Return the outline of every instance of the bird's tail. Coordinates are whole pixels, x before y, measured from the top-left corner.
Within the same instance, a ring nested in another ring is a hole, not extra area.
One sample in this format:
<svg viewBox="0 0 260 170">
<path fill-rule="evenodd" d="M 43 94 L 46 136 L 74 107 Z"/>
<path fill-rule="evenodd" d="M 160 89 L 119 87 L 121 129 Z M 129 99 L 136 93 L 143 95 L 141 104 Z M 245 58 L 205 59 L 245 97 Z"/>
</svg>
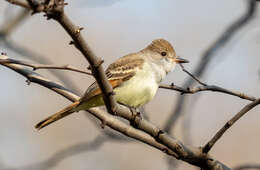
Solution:
<svg viewBox="0 0 260 170">
<path fill-rule="evenodd" d="M 77 109 L 80 103 L 81 102 L 77 101 L 75 102 L 62 110 L 48 117 L 37 124 L 36 123 L 35 128 L 39 130 L 48 125 L 66 116 L 67 116 L 72 113 L 76 111 L 78 111 L 78 109 Z"/>
</svg>

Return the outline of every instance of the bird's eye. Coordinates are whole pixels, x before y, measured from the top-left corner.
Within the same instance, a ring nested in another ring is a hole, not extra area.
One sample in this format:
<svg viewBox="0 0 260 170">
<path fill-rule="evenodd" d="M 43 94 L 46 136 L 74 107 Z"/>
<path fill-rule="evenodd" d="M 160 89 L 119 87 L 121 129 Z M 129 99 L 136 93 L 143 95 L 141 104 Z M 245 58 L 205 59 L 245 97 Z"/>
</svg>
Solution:
<svg viewBox="0 0 260 170">
<path fill-rule="evenodd" d="M 166 56 L 168 54 L 165 52 L 161 52 L 162 57 L 163 56 Z"/>
</svg>

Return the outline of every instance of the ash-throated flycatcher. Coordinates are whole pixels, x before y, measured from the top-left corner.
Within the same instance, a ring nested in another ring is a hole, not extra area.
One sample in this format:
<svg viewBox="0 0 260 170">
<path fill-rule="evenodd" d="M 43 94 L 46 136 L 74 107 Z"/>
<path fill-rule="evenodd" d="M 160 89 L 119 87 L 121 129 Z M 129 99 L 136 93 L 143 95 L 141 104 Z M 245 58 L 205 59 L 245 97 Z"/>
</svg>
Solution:
<svg viewBox="0 0 260 170">
<path fill-rule="evenodd" d="M 167 40 L 162 39 L 155 40 L 149 45 L 144 49 L 136 53 L 129 54 L 125 56 L 120 58 L 113 63 L 107 68 L 106 73 L 107 78 L 114 90 L 115 94 L 114 96 L 116 101 L 129 107 L 136 108 L 141 106 L 152 100 L 155 95 L 161 81 L 165 78 L 166 74 L 173 70 L 177 62 L 178 63 L 187 63 L 188 61 L 184 59 L 177 57 L 174 49 L 171 44 Z M 42 121 L 35 126 L 38 130 L 74 112 L 91 108 L 104 105 L 101 91 L 97 83 L 95 81 L 87 90 L 83 97 L 79 100 L 75 102 L 59 112 L 56 113 Z"/>
</svg>

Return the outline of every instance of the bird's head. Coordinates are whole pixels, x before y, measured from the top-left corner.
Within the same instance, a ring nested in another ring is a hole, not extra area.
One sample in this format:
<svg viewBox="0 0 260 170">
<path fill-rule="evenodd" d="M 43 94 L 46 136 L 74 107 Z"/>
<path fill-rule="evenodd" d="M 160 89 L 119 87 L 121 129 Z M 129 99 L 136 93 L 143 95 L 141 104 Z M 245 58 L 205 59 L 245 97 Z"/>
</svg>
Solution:
<svg viewBox="0 0 260 170">
<path fill-rule="evenodd" d="M 188 63 L 189 61 L 185 59 L 178 57 L 177 56 L 175 51 L 173 47 L 167 40 L 161 39 L 155 39 L 157 40 L 153 40 L 152 43 L 145 48 L 144 51 L 150 53 L 150 57 L 157 63 L 163 66 L 167 72 L 171 71 L 175 66 L 176 64 L 183 63 Z"/>
</svg>

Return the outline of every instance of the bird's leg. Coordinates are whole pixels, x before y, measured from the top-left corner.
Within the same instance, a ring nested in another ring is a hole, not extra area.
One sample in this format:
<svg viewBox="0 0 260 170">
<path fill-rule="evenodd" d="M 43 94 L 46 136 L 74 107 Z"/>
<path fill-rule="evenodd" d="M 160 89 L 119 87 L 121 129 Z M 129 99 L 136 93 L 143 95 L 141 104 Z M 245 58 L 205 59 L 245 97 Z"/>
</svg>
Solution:
<svg viewBox="0 0 260 170">
<path fill-rule="evenodd" d="M 130 107 L 129 108 L 132 114 L 132 117 L 130 121 L 130 125 L 136 128 L 138 127 L 138 123 L 141 119 L 142 120 L 141 112 L 136 108 Z"/>
<path fill-rule="evenodd" d="M 137 128 L 138 124 L 139 121 L 142 120 L 141 111 L 140 113 L 139 109 L 132 107 L 129 106 L 122 103 L 118 103 L 120 104 L 128 108 L 129 108 L 130 112 L 131 110 L 132 116 L 130 121 L 130 125 L 136 128 Z"/>
</svg>

